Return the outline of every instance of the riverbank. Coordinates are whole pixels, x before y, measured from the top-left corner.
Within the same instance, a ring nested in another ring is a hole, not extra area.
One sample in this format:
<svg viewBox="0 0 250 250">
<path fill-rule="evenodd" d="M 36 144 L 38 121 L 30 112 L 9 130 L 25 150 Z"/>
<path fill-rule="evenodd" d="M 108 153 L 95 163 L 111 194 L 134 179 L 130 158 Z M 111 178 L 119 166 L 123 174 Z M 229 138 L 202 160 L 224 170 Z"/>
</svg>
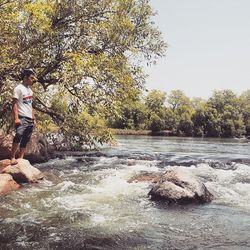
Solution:
<svg viewBox="0 0 250 250">
<path fill-rule="evenodd" d="M 173 132 L 169 130 L 165 130 L 161 131 L 153 132 L 150 130 L 144 130 L 126 129 L 112 129 L 114 128 L 110 129 L 112 134 L 115 135 L 140 135 L 157 136 L 175 136 Z"/>
<path fill-rule="evenodd" d="M 170 130 L 164 130 L 152 132 L 151 130 L 144 130 L 126 129 L 119 129 L 111 128 L 110 130 L 113 135 L 130 135 L 155 136 L 162 136 L 181 137 L 200 138 L 211 138 L 215 139 L 222 138 L 241 139 L 250 140 L 250 136 L 248 135 L 238 138 L 238 137 L 216 137 L 196 136 L 184 135 L 179 135 Z"/>
</svg>

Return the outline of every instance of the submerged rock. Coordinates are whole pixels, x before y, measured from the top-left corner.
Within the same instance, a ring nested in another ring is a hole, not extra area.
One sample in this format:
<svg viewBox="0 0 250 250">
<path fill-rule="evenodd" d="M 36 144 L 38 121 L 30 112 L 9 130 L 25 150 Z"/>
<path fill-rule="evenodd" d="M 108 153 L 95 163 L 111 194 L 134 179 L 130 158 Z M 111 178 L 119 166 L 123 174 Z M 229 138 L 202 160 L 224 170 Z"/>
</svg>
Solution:
<svg viewBox="0 0 250 250">
<path fill-rule="evenodd" d="M 25 182 L 36 182 L 44 178 L 44 176 L 41 171 L 31 165 L 29 161 L 24 159 L 18 159 L 18 164 L 17 164 L 13 166 L 10 165 L 3 169 L 2 172 L 8 174 L 10 174 L 16 182 L 20 183 Z"/>
<path fill-rule="evenodd" d="M 44 162 L 48 160 L 51 153 L 49 146 L 45 137 L 39 132 L 35 130 L 32 134 L 31 141 L 28 143 L 27 148 L 25 155 L 25 157 L 33 163 L 40 162 Z M 3 130 L 0 130 L 0 159 L 2 159 L 9 158 L 11 154 L 11 150 L 13 138 L 14 136 L 14 132 L 9 134 L 8 135 L 4 134 Z"/>
<path fill-rule="evenodd" d="M 18 184 L 14 181 L 12 176 L 8 174 L 0 174 L 0 194 L 6 194 L 7 192 L 16 190 L 21 187 L 20 186 L 19 184 Z"/>
<path fill-rule="evenodd" d="M 184 168 L 175 168 L 177 169 L 167 171 L 162 177 L 160 181 L 156 183 L 149 193 L 149 194 L 153 200 L 163 200 L 169 203 L 186 204 L 193 204 L 191 203 L 201 204 L 206 203 L 211 201 L 213 197 L 204 184 L 196 177 Z"/>
<path fill-rule="evenodd" d="M 138 176 L 131 178 L 128 182 L 128 183 L 132 183 L 145 182 L 157 183 L 161 178 L 160 176 L 150 175 L 140 175 L 142 176 Z"/>
</svg>

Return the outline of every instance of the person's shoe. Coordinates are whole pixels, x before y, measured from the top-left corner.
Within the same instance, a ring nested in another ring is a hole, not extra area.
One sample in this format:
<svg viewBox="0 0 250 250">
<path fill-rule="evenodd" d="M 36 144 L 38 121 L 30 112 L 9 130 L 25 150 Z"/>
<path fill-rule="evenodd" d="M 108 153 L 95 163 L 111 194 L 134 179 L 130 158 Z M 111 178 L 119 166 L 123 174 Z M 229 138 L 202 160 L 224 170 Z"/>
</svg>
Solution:
<svg viewBox="0 0 250 250">
<path fill-rule="evenodd" d="M 14 158 L 12 158 L 11 161 L 11 165 L 15 165 L 18 164 L 18 161 Z"/>
</svg>

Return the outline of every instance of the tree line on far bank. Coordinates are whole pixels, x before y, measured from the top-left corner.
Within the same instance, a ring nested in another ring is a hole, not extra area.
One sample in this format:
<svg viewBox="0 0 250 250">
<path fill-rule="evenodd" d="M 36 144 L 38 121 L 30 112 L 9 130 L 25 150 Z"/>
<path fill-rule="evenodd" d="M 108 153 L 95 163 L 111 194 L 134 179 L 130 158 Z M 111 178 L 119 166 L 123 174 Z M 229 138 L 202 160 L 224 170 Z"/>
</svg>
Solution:
<svg viewBox="0 0 250 250">
<path fill-rule="evenodd" d="M 136 100 L 124 102 L 113 115 L 107 118 L 109 127 L 123 129 L 148 130 L 155 132 L 168 129 L 170 134 L 180 136 L 233 137 L 241 137 L 245 135 L 250 135 L 250 89 L 238 96 L 231 90 L 214 91 L 211 97 L 207 100 L 198 97 L 190 99 L 182 90 L 173 90 L 168 94 L 158 90 L 152 90 L 144 97 Z"/>
</svg>

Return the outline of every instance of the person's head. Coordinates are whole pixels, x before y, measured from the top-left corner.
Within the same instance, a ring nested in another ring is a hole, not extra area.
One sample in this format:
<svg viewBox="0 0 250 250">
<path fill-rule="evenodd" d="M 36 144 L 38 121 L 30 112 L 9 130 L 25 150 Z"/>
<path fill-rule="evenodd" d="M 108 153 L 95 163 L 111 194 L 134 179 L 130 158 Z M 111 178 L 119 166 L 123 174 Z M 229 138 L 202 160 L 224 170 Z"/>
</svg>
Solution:
<svg viewBox="0 0 250 250">
<path fill-rule="evenodd" d="M 21 77 L 24 83 L 29 86 L 33 84 L 37 79 L 36 80 L 35 71 L 34 73 L 33 69 L 29 68 L 25 69 L 24 69 L 21 74 Z"/>
</svg>

